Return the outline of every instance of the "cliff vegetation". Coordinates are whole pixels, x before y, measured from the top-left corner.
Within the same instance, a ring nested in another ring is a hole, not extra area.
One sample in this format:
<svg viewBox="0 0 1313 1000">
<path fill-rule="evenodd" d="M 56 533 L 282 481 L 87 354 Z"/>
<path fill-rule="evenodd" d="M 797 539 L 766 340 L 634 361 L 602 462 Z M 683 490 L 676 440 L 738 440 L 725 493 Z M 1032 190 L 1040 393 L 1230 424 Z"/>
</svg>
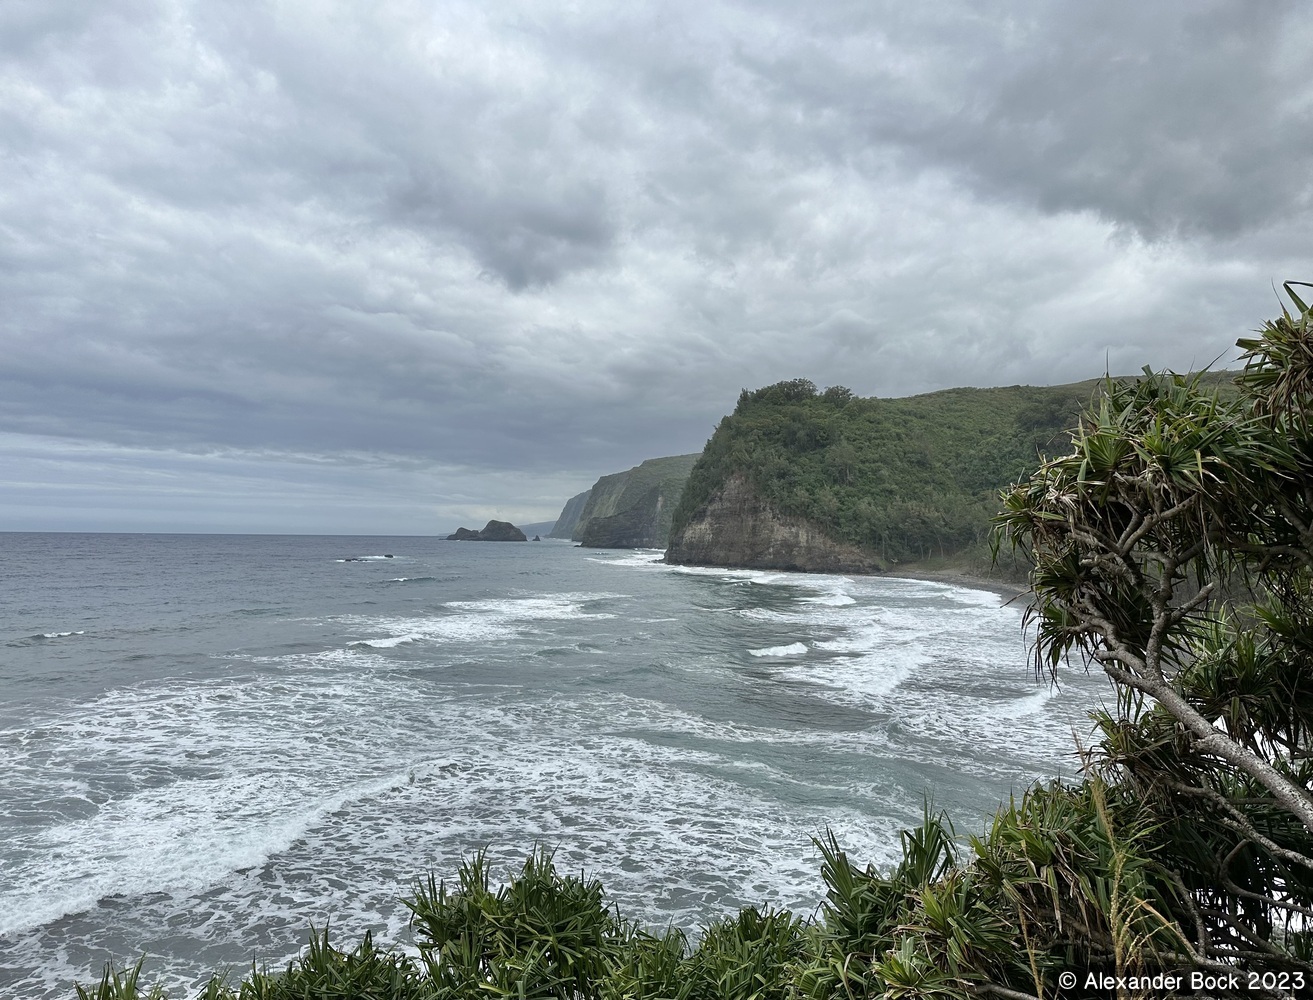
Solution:
<svg viewBox="0 0 1313 1000">
<path fill-rule="evenodd" d="M 576 495 L 568 500 L 549 532 L 547 537 L 563 539 L 572 539 L 584 509 L 591 494 L 591 489 Z"/>
<path fill-rule="evenodd" d="M 553 537 L 560 537 L 566 523 L 572 525 L 569 537 L 588 547 L 611 548 L 665 548 L 668 543 L 672 516 L 698 455 L 691 454 L 646 460 L 634 468 L 600 478 L 590 490 L 568 501 L 557 523 L 563 526 L 553 532 Z"/>
<path fill-rule="evenodd" d="M 820 392 L 810 380 L 796 379 L 741 394 L 734 412 L 721 421 L 694 467 L 672 520 L 672 561 L 716 562 L 721 539 L 733 529 L 714 528 L 706 545 L 685 551 L 683 535 L 724 494 L 748 494 L 775 519 L 808 525 L 815 535 L 864 554 L 870 570 L 966 552 L 984 558 L 990 517 L 996 508 L 998 491 L 1019 479 L 1042 458 L 1068 445 L 1068 429 L 1099 386 L 1098 380 L 1054 387 L 959 388 L 906 398 L 860 398 L 839 385 Z M 744 564 L 742 553 L 733 553 L 727 564 Z M 770 563 L 783 568 L 828 568 Z"/>
</svg>

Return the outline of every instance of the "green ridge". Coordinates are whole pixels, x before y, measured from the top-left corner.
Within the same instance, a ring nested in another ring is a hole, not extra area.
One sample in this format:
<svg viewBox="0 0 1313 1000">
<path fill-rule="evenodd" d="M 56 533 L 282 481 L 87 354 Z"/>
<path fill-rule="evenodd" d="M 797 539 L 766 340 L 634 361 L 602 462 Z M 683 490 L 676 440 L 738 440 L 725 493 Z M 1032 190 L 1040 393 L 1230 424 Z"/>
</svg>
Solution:
<svg viewBox="0 0 1313 1000">
<path fill-rule="evenodd" d="M 587 547 L 665 547 L 669 539 L 672 516 L 698 455 L 690 454 L 648 460 L 624 472 L 602 477 L 590 490 L 571 537 Z"/>
<path fill-rule="evenodd" d="M 732 475 L 742 475 L 779 513 L 807 519 L 836 541 L 849 542 L 875 552 L 888 564 L 927 559 L 984 546 L 999 490 L 1016 481 L 1044 455 L 1066 447 L 1077 413 L 1097 393 L 1101 379 L 1054 387 L 958 388 L 905 398 L 859 398 L 841 386 L 820 391 L 808 380 L 798 379 L 742 393 L 734 412 L 722 420 L 694 467 L 673 518 L 672 533 L 677 533 Z"/>
</svg>

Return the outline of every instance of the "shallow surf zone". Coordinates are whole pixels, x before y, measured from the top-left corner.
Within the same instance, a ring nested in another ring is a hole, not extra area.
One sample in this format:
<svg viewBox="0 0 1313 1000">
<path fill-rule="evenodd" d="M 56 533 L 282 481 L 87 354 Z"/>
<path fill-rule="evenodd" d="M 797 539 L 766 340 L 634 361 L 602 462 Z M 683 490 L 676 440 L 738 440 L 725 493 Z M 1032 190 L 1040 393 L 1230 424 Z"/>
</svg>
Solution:
<svg viewBox="0 0 1313 1000">
<path fill-rule="evenodd" d="M 349 629 L 361 631 L 380 630 L 390 634 L 357 640 L 352 644 L 387 649 L 405 642 L 425 641 L 436 643 L 485 643 L 511 641 L 526 633 L 539 630 L 545 622 L 611 618 L 613 614 L 603 611 L 589 611 L 588 606 L 626 596 L 602 593 L 568 593 L 563 594 L 477 601 L 448 601 L 434 613 L 422 616 L 346 616 L 336 619 L 333 623 Z"/>
<path fill-rule="evenodd" d="M 16 996 L 58 995 L 59 984 L 88 972 L 50 960 L 59 955 L 150 953 L 152 970 L 180 991 L 219 966 L 242 968 L 256 955 L 275 966 L 302 945 L 310 922 L 354 937 L 371 928 L 385 940 L 405 941 L 405 912 L 396 897 L 425 870 L 451 875 L 461 858 L 484 846 L 506 874 L 537 844 L 553 844 L 563 869 L 597 873 L 626 912 L 657 925 L 670 921 L 690 929 L 713 914 L 753 900 L 810 909 L 816 899 L 817 866 L 808 839 L 828 824 L 849 842 L 893 842 L 897 824 L 851 809 L 782 799 L 777 784 L 789 779 L 754 761 L 683 742 L 700 728 L 658 704 L 614 694 L 590 699 L 452 696 L 367 657 L 326 657 L 312 673 L 302 661 L 227 680 L 122 691 L 64 720 L 101 765 L 89 780 L 77 784 L 75 761 L 55 757 L 53 780 L 65 788 L 61 803 L 47 801 L 52 820 L 11 865 L 0 908 L 0 958 L 20 975 L 9 983 Z M 50 747 L 37 739 L 19 769 L 34 766 Z"/>
<path fill-rule="evenodd" d="M 148 971 L 183 996 L 214 969 L 248 967 L 253 957 L 275 969 L 303 946 L 311 923 L 330 926 L 344 944 L 372 930 L 381 942 L 406 942 L 406 912 L 399 899 L 427 870 L 448 878 L 471 852 L 487 847 L 501 879 L 540 843 L 555 848 L 561 869 L 597 875 L 625 914 L 659 927 L 671 922 L 690 931 L 745 904 L 773 904 L 811 913 L 823 889 L 811 838 L 829 828 L 862 861 L 893 863 L 900 829 L 918 821 L 926 794 L 971 833 L 1012 790 L 1059 769 L 1081 706 L 1075 689 L 1053 694 L 1029 681 L 1016 614 L 992 596 L 930 583 L 665 567 L 656 553 L 593 554 L 564 547 L 546 555 L 560 562 L 524 588 L 526 561 L 451 567 L 434 560 L 405 571 L 428 579 L 422 587 L 368 586 L 352 606 L 324 611 L 320 596 L 274 623 L 259 619 L 259 643 L 245 644 L 252 616 L 237 617 L 228 651 L 174 671 L 54 698 L 0 728 L 8 768 L 1 773 L 0 995 L 65 998 L 110 955 L 123 962 L 148 953 Z M 81 649 L 97 632 L 57 641 Z M 357 577 L 367 568 L 332 566 Z"/>
<path fill-rule="evenodd" d="M 797 684 L 818 698 L 870 714 L 877 721 L 873 729 L 891 735 L 908 760 L 939 761 L 990 782 L 1006 774 L 1024 774 L 1031 779 L 1076 771 L 1075 743 L 1093 731 L 1088 712 L 1107 701 L 1108 688 L 1102 677 L 1069 672 L 1060 687 L 1036 680 L 1030 668 L 1021 608 L 991 592 L 937 582 L 887 577 L 859 577 L 665 565 L 657 552 L 640 552 L 601 562 L 710 579 L 791 595 L 786 600 L 757 602 L 732 609 L 737 616 L 792 641 L 746 648 L 747 656 L 777 679 Z"/>
</svg>

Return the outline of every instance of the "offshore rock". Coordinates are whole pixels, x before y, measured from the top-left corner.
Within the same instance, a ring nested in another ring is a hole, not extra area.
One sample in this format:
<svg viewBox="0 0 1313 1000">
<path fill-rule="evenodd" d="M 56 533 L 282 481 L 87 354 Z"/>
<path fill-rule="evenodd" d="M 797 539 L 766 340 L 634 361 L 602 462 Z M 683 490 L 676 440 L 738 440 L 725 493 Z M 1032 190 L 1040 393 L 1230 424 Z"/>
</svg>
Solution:
<svg viewBox="0 0 1313 1000">
<path fill-rule="evenodd" d="M 494 520 L 490 520 L 481 531 L 476 531 L 462 527 L 453 534 L 446 536 L 446 540 L 501 541 L 509 541 L 524 542 L 528 540 L 526 535 L 518 528 L 509 522 Z"/>
<path fill-rule="evenodd" d="M 829 573 L 880 573 L 886 568 L 876 553 L 852 544 L 834 540 L 813 523 L 803 518 L 780 514 L 755 491 L 745 476 L 735 473 L 692 516 L 686 525 L 672 537 L 665 558 L 666 563 Z"/>
</svg>

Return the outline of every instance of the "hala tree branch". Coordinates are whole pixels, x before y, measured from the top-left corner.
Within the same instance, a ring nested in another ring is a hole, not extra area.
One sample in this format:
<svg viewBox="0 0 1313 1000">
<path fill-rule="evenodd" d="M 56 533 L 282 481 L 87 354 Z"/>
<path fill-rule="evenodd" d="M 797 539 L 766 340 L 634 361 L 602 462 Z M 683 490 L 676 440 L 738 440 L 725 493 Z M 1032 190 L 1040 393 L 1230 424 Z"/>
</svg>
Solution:
<svg viewBox="0 0 1313 1000">
<path fill-rule="evenodd" d="M 1308 908 L 1286 900 L 1280 900 L 1247 890 L 1237 885 L 1229 879 L 1224 878 L 1222 882 L 1223 886 L 1229 892 L 1238 897 L 1249 899 L 1269 907 L 1308 917 L 1313 919 L 1313 909 Z"/>
<path fill-rule="evenodd" d="M 1095 651 L 1095 657 L 1112 680 L 1149 695 L 1191 732 L 1198 750 L 1221 758 L 1265 787 L 1283 808 L 1298 818 L 1309 832 L 1313 834 L 1313 801 L 1306 791 L 1249 748 L 1227 736 L 1216 728 L 1167 681 L 1155 663 L 1152 670 L 1147 662 L 1117 641 L 1116 632 L 1099 628 L 1101 636 L 1109 648 Z"/>
</svg>

